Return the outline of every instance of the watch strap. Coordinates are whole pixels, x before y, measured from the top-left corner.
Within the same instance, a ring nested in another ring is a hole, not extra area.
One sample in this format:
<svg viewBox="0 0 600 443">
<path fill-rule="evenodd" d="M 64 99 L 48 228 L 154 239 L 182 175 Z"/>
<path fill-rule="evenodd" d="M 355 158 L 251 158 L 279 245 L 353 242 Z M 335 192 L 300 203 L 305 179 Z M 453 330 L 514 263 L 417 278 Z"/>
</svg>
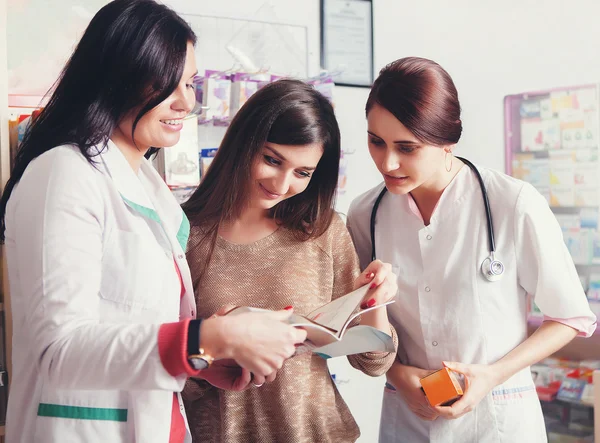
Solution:
<svg viewBox="0 0 600 443">
<path fill-rule="evenodd" d="M 188 326 L 187 349 L 187 355 L 195 355 L 199 353 L 200 345 L 200 329 L 202 321 L 201 319 L 194 319 L 189 322 Z"/>
</svg>

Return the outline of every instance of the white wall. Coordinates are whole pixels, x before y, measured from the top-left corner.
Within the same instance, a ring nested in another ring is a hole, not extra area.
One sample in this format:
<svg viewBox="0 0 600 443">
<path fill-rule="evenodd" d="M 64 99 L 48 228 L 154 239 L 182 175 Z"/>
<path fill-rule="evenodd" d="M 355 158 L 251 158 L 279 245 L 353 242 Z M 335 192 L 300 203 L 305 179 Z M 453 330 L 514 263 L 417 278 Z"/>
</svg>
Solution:
<svg viewBox="0 0 600 443">
<path fill-rule="evenodd" d="M 485 166 L 504 170 L 503 137 L 503 97 L 507 94 L 600 81 L 600 29 L 598 22 L 600 3 L 596 0 L 577 0 L 570 2 L 559 0 L 507 0 L 500 2 L 457 0 L 451 1 L 403 2 L 395 0 L 375 0 L 375 63 L 379 67 L 397 58 L 413 55 L 431 58 L 447 69 L 457 85 L 463 110 L 464 134 L 458 152 Z"/>
</svg>

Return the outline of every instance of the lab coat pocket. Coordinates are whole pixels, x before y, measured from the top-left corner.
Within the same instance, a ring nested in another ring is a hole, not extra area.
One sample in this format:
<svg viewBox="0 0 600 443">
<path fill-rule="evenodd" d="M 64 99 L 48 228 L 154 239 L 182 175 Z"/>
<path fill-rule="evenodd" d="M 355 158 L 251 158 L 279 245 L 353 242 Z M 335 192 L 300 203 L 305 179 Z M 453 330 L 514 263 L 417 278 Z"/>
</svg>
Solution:
<svg viewBox="0 0 600 443">
<path fill-rule="evenodd" d="M 175 273 L 174 260 L 171 252 L 165 251 L 153 237 L 141 235 L 127 231 L 115 230 L 109 236 L 104 251 L 102 267 L 102 278 L 100 292 L 102 298 L 133 310 L 153 310 L 160 309 L 161 303 L 164 299 L 163 289 L 165 280 Z"/>
<path fill-rule="evenodd" d="M 528 394 L 518 395 L 509 394 L 500 396 L 494 395 L 494 405 L 500 443 L 528 442 L 526 443 L 547 443 L 547 436 L 541 406 L 534 387 L 532 396 Z"/>
</svg>

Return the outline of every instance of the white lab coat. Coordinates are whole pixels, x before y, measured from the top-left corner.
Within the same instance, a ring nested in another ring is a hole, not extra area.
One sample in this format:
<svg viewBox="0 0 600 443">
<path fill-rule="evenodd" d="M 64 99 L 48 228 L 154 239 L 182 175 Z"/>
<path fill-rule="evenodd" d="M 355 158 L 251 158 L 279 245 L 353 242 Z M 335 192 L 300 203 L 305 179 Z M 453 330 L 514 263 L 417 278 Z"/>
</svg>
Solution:
<svg viewBox="0 0 600 443">
<path fill-rule="evenodd" d="M 7 443 L 24 442 L 111 442 L 168 443 L 174 392 L 182 391 L 186 376 L 172 377 L 161 364 L 157 341 L 160 324 L 196 316 L 191 279 L 184 252 L 190 225 L 170 191 L 149 162 L 144 160 L 137 175 L 116 146 L 109 142 L 109 148 L 96 157 L 93 167 L 74 146 L 57 147 L 42 155 L 30 164 L 9 200 L 6 217 L 6 246 L 13 315 L 13 370 L 7 417 Z M 175 260 L 181 273 L 186 293 L 180 301 L 181 285 L 175 267 Z M 181 413 L 185 416 L 182 402 L 179 398 Z"/>
<path fill-rule="evenodd" d="M 390 319 L 399 336 L 398 358 L 404 364 L 427 369 L 440 369 L 443 361 L 485 364 L 493 364 L 526 339 L 526 293 L 533 294 L 540 309 L 548 316 L 561 319 L 580 318 L 586 326 L 581 335 L 593 333 L 596 319 L 590 309 L 571 258 L 564 244 L 561 230 L 546 201 L 531 185 L 492 170 L 480 169 L 490 200 L 496 244 L 497 258 L 503 261 L 506 271 L 500 282 L 490 282 L 481 275 L 480 268 L 489 251 L 485 212 L 481 192 L 475 174 L 465 165 L 445 190 L 427 227 L 415 212 L 416 205 L 410 196 L 387 193 L 381 202 L 376 219 L 376 247 L 378 259 L 391 263 L 398 278 L 397 302 L 388 307 Z M 528 367 L 491 391 L 472 412 L 456 420 L 438 419 L 432 423 L 419 419 L 408 409 L 400 394 L 385 387 L 379 442 L 436 443 L 540 443 L 546 441 L 543 416 Z M 371 260 L 369 221 L 374 201 L 382 189 L 382 184 L 357 198 L 350 207 L 348 225 L 363 267 Z"/>
</svg>

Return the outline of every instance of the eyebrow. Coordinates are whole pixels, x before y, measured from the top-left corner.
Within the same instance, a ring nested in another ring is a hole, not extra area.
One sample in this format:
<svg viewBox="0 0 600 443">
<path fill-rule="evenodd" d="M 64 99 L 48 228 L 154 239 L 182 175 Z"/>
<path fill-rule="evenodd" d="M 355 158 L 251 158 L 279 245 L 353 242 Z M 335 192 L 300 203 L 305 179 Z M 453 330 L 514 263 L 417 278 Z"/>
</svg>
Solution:
<svg viewBox="0 0 600 443">
<path fill-rule="evenodd" d="M 287 161 L 287 160 L 283 155 L 273 148 L 267 145 L 265 145 L 265 148 L 269 150 L 282 161 Z M 315 167 L 301 166 L 303 167 L 299 167 L 299 169 L 303 169 L 313 171 L 317 168 Z"/>
<path fill-rule="evenodd" d="M 192 78 L 196 76 L 197 76 L 199 71 L 197 70 L 196 69 L 195 73 L 190 76 L 190 78 Z"/>
<path fill-rule="evenodd" d="M 410 140 L 396 140 L 392 143 L 396 144 L 411 145 L 419 145 L 420 143 L 416 141 Z M 370 135 L 376 138 L 383 140 L 382 138 L 375 134 L 369 131 L 367 131 L 369 135 Z"/>
</svg>

